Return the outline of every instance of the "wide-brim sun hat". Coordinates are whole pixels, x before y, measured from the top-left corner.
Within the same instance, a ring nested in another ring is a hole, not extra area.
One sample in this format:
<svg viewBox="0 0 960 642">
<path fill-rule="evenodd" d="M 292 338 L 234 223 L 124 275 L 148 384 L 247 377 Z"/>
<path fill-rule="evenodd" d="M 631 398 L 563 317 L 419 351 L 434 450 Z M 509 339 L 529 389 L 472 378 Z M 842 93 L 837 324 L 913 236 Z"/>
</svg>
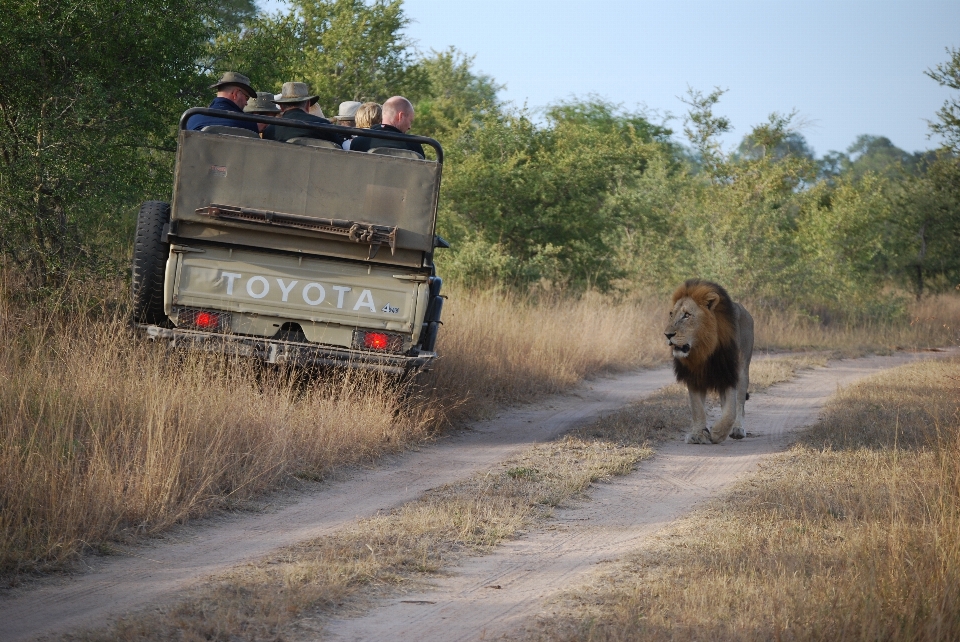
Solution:
<svg viewBox="0 0 960 642">
<path fill-rule="evenodd" d="M 362 104 L 357 101 L 346 101 L 339 104 L 339 113 L 331 119 L 335 122 L 347 120 L 354 120 L 357 111 Z"/>
<path fill-rule="evenodd" d="M 257 92 L 253 89 L 249 78 L 242 74 L 235 72 L 225 72 L 217 82 L 209 86 L 210 89 L 215 89 L 219 90 L 226 86 L 236 86 L 242 89 L 246 93 L 249 98 L 256 98 Z"/>
<path fill-rule="evenodd" d="M 312 105 L 318 101 L 318 96 L 309 94 L 309 89 L 306 83 L 298 82 L 285 82 L 282 87 L 279 97 L 274 97 L 273 102 L 278 104 L 293 103 L 298 103 L 308 101 Z"/>
<path fill-rule="evenodd" d="M 257 92 L 257 96 L 249 101 L 243 111 L 247 113 L 276 114 L 280 113 L 280 109 L 274 102 L 274 95 L 270 92 Z"/>
</svg>

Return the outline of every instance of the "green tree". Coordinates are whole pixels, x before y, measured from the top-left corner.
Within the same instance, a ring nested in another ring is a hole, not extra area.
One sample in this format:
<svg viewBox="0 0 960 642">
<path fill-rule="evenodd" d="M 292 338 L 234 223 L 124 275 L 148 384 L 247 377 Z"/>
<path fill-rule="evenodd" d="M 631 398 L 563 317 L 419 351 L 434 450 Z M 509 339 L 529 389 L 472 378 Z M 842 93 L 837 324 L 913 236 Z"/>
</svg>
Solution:
<svg viewBox="0 0 960 642">
<path fill-rule="evenodd" d="M 305 81 L 305 54 L 303 46 L 302 25 L 294 12 L 284 14 L 270 15 L 258 14 L 245 22 L 238 28 L 219 31 L 209 43 L 202 59 L 203 66 L 209 78 L 218 77 L 223 71 L 238 71 L 248 76 L 254 88 L 262 91 L 279 92 L 282 83 L 288 81 Z"/>
<path fill-rule="evenodd" d="M 923 171 L 927 160 L 924 154 L 920 153 L 911 154 L 897 147 L 886 137 L 867 135 L 860 135 L 848 149 L 847 153 L 850 160 L 846 168 L 856 179 L 868 173 L 886 176 L 890 178 L 898 178 L 904 174 L 917 174 Z"/>
<path fill-rule="evenodd" d="M 500 107 L 498 92 L 504 88 L 487 75 L 474 73 L 472 66 L 474 60 L 451 47 L 441 52 L 434 51 L 417 63 L 426 77 L 426 83 L 420 95 L 410 96 L 416 103 L 415 131 L 420 134 L 433 137 L 443 142 L 451 140 L 462 126 L 479 126 L 489 114 L 495 113 Z"/>
<path fill-rule="evenodd" d="M 222 32 L 212 43 L 205 59 L 212 76 L 227 70 L 236 70 L 247 74 L 257 89 L 277 92 L 284 81 L 300 81 L 308 83 L 312 92 L 320 96 L 320 104 L 326 112 L 333 112 L 341 101 L 354 100 L 380 102 L 395 94 L 415 96 L 422 94 L 428 82 L 425 73 L 416 63 L 415 56 L 401 33 L 408 22 L 402 8 L 402 0 L 377 0 L 370 4 L 362 0 L 292 0 L 290 11 L 274 15 L 261 15 L 244 23 L 239 30 Z"/>
<path fill-rule="evenodd" d="M 889 220 L 886 244 L 889 270 L 911 289 L 918 300 L 929 291 L 936 292 L 955 288 L 960 282 L 960 186 L 960 164 L 955 157 L 943 155 L 921 176 L 914 176 L 892 184 L 889 190 L 893 213 Z"/>
<path fill-rule="evenodd" d="M 333 108 L 343 101 L 350 100 L 381 102 L 392 95 L 414 95 L 422 91 L 425 81 L 423 72 L 414 63 L 413 54 L 401 33 L 408 21 L 402 10 L 402 0 L 377 0 L 371 4 L 358 0 L 293 0 L 294 11 L 302 27 L 302 46 L 304 54 L 303 77 L 321 98 L 322 104 Z"/>
<path fill-rule="evenodd" d="M 931 130 L 935 133 L 943 136 L 946 145 L 951 148 L 954 154 L 960 154 L 960 99 L 956 96 L 947 100 L 937 113 L 938 121 L 930 124 Z M 960 91 L 960 48 L 954 49 L 947 48 L 950 58 L 947 62 L 939 64 L 935 69 L 924 72 L 939 84 Z"/>
<path fill-rule="evenodd" d="M 728 118 L 714 114 L 715 107 L 726 90 L 716 87 L 713 92 L 707 94 L 689 87 L 686 98 L 681 99 L 689 108 L 684 118 L 684 133 L 698 154 L 698 161 L 709 174 L 719 181 L 724 178 L 722 170 L 725 166 L 725 155 L 719 140 L 719 135 L 731 131 L 732 126 Z"/>
<path fill-rule="evenodd" d="M 737 154 L 744 158 L 752 160 L 765 157 L 770 157 L 779 160 L 789 156 L 801 157 L 812 161 L 816 158 L 814 152 L 800 132 L 796 131 L 783 132 L 784 128 L 789 128 L 792 121 L 796 115 L 796 111 L 788 115 L 771 114 L 767 123 L 756 128 L 743 139 L 738 147 Z"/>
<path fill-rule="evenodd" d="M 28 3 L 7 3 L 0 15 L 0 46 L 6 54 L 0 81 L 0 252 L 38 287 L 60 282 L 71 265 L 91 265 L 116 252 L 105 246 L 114 241 L 125 211 L 146 193 L 167 191 L 174 127 L 181 110 L 198 96 L 201 86 L 195 65 L 209 36 L 210 4 L 194 0 L 38 0 Z"/>
<path fill-rule="evenodd" d="M 210 20 L 217 26 L 217 31 L 238 30 L 243 25 L 255 19 L 258 9 L 255 0 L 215 0 L 211 12 Z"/>
<path fill-rule="evenodd" d="M 570 103 L 548 111 L 545 125 L 537 126 L 525 112 L 490 113 L 477 128 L 467 129 L 450 147 L 442 197 L 441 232 L 470 248 L 473 257 L 486 254 L 499 266 L 497 279 L 522 283 L 545 279 L 563 285 L 608 287 L 624 273 L 615 250 L 622 241 L 621 228 L 630 214 L 629 199 L 618 198 L 634 186 L 651 157 L 663 153 L 659 144 L 651 141 L 649 132 L 656 129 L 639 116 L 619 114 L 614 106 L 595 102 L 582 105 Z"/>
</svg>

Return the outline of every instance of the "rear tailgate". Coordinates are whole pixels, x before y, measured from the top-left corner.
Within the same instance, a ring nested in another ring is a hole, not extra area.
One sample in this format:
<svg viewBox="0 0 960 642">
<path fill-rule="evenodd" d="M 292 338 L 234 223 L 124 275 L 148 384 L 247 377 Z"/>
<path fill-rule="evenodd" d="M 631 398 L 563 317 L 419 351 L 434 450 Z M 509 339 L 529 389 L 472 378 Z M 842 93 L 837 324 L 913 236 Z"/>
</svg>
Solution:
<svg viewBox="0 0 960 642">
<path fill-rule="evenodd" d="M 248 324 L 245 331 L 242 318 L 275 318 L 279 321 L 301 322 L 309 340 L 316 340 L 308 330 L 313 325 L 384 329 L 418 336 L 417 310 L 425 305 L 427 295 L 426 276 L 401 267 L 338 261 L 314 257 L 274 254 L 234 248 L 174 246 L 167 270 L 167 294 L 168 314 L 180 308 L 214 309 L 236 313 L 239 323 L 232 324 L 234 331 L 268 335 L 277 324 Z"/>
</svg>

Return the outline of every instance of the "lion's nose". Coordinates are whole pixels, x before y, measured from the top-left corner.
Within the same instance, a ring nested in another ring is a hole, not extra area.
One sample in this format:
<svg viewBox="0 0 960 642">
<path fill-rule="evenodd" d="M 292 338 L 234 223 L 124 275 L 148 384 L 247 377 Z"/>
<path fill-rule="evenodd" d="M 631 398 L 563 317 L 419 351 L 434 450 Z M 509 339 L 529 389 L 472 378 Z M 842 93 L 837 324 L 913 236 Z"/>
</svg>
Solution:
<svg viewBox="0 0 960 642">
<path fill-rule="evenodd" d="M 665 335 L 668 340 L 673 338 L 676 334 L 676 332 L 664 332 Z"/>
</svg>

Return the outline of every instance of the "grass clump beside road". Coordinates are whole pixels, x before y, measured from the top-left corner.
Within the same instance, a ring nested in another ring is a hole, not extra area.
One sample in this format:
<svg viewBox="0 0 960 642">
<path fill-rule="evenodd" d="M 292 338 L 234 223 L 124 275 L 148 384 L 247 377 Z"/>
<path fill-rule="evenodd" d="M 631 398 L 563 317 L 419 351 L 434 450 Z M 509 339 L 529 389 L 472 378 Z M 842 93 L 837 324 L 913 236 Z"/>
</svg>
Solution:
<svg viewBox="0 0 960 642">
<path fill-rule="evenodd" d="M 597 578 L 591 585 L 568 595 L 558 604 L 560 614 L 538 622 L 534 639 L 608 641 L 644 639 L 791 640 L 853 639 L 960 640 L 960 359 L 906 365 L 839 392 L 829 405 L 824 418 L 785 454 L 710 507 L 686 519 L 628 561 Z"/>
</svg>

